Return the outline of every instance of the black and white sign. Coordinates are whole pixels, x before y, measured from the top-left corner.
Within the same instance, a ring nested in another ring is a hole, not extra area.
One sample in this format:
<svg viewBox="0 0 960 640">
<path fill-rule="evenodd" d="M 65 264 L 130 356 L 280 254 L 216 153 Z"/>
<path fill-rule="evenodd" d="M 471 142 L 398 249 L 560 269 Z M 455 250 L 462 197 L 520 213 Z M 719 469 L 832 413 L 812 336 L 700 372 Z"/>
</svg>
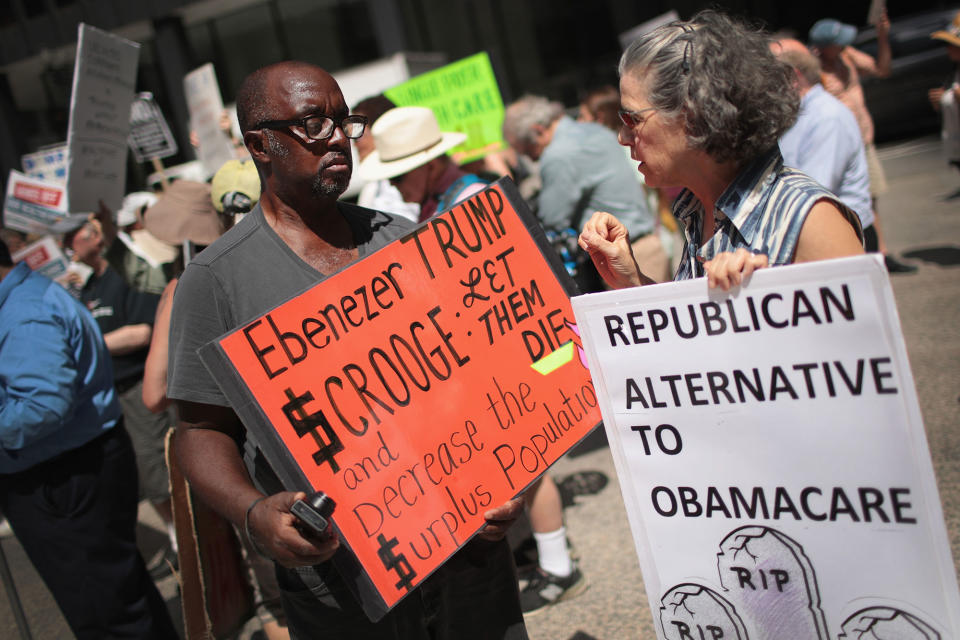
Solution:
<svg viewBox="0 0 960 640">
<path fill-rule="evenodd" d="M 758 271 L 747 285 L 730 293 L 708 290 L 704 279 L 581 296 L 573 302 L 620 481 L 659 638 L 843 639 L 850 638 L 960 638 L 960 598 L 922 421 L 888 277 L 881 258 L 864 256 Z"/>
<path fill-rule="evenodd" d="M 144 162 L 156 158 L 160 159 L 169 157 L 177 153 L 178 148 L 162 112 L 150 92 L 141 92 L 135 99 L 131 105 L 130 118 L 130 133 L 128 139 L 128 144 L 138 162 Z"/>
</svg>

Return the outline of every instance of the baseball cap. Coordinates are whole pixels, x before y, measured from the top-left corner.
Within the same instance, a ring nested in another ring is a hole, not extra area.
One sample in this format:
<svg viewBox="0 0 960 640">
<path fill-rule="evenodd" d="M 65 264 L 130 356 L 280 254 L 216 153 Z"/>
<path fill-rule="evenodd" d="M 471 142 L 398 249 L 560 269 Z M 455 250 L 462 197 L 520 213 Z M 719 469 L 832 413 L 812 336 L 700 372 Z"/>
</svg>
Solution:
<svg viewBox="0 0 960 640">
<path fill-rule="evenodd" d="M 230 160 L 223 164 L 213 177 L 211 183 L 211 201 L 215 209 L 222 213 L 247 213 L 259 199 L 261 188 L 259 175 L 255 165 L 252 161 Z"/>
<path fill-rule="evenodd" d="M 809 32 L 809 40 L 811 45 L 818 46 L 826 46 L 830 45 L 845 46 L 850 45 L 854 40 L 857 34 L 857 28 L 851 25 L 845 24 L 837 20 L 828 18 L 817 21 L 811 28 Z"/>
</svg>

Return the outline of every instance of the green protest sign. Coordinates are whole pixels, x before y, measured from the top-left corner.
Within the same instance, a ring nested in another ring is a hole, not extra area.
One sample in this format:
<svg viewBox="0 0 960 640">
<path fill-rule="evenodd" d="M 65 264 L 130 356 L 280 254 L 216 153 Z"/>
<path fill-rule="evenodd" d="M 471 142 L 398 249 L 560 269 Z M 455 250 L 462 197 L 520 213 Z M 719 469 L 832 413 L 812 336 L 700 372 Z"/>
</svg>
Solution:
<svg viewBox="0 0 960 640">
<path fill-rule="evenodd" d="M 424 106 L 432 109 L 437 118 L 441 130 L 462 132 L 468 135 L 464 143 L 454 148 L 451 155 L 458 163 L 466 163 L 480 158 L 492 151 L 499 150 L 503 145 L 501 128 L 504 116 L 504 106 L 487 52 L 482 52 L 415 77 L 384 92 L 398 106 Z"/>
</svg>

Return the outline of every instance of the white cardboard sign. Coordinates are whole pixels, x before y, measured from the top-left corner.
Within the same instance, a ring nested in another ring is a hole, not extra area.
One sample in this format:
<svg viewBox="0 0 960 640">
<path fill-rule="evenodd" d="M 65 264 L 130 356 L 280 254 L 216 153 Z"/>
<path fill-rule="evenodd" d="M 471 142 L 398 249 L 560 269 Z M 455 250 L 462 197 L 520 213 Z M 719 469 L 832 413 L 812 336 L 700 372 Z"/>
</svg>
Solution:
<svg viewBox="0 0 960 640">
<path fill-rule="evenodd" d="M 708 291 L 704 279 L 574 297 L 573 306 L 598 394 L 659 638 L 672 640 L 732 638 L 808 640 L 960 638 L 960 597 L 913 381 L 886 270 L 874 255 L 758 271 L 747 285 L 733 292 Z"/>
<path fill-rule="evenodd" d="M 67 136 L 69 168 L 67 178 L 70 212 L 97 211 L 101 199 L 112 211 L 120 208 L 125 191 L 127 148 L 130 106 L 134 96 L 140 45 L 80 22 L 78 29 L 78 45 L 74 71 L 70 116 Z"/>
<path fill-rule="evenodd" d="M 24 174 L 32 178 L 62 185 L 66 185 L 68 163 L 67 159 L 68 145 L 64 142 L 46 147 L 34 152 L 26 154 L 21 157 L 21 162 Z"/>
<path fill-rule="evenodd" d="M 213 65 L 208 63 L 184 75 L 184 85 L 186 98 L 190 115 L 191 127 L 196 134 L 199 142 L 198 155 L 202 165 L 209 176 L 214 175 L 224 163 L 235 157 L 232 144 L 228 136 L 220 127 L 220 120 L 224 107 Z"/>
<path fill-rule="evenodd" d="M 16 263 L 23 261 L 34 271 L 54 280 L 67 272 L 70 262 L 60 249 L 53 237 L 45 236 L 40 239 L 28 245 L 12 255 L 12 260 Z"/>
<path fill-rule="evenodd" d="M 5 226 L 27 233 L 48 233 L 55 224 L 66 216 L 66 192 L 63 185 L 31 178 L 15 170 L 11 170 L 9 174 L 3 208 L 3 222 Z"/>
</svg>

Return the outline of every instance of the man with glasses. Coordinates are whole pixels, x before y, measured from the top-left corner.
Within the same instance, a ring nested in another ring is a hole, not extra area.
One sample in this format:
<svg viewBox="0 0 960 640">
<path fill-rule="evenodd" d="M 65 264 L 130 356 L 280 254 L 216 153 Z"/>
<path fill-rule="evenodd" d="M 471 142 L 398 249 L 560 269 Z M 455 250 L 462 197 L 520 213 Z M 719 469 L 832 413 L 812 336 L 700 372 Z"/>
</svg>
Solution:
<svg viewBox="0 0 960 640">
<path fill-rule="evenodd" d="M 537 214 L 545 229 L 560 232 L 571 227 L 577 233 L 582 225 L 596 210 L 609 212 L 622 222 L 628 230 L 637 260 L 644 272 L 659 281 L 670 280 L 669 262 L 656 233 L 655 219 L 647 204 L 643 190 L 625 157 L 616 137 L 610 130 L 595 122 L 578 122 L 565 115 L 562 105 L 539 96 L 528 95 L 511 104 L 506 110 L 503 131 L 506 140 L 516 152 L 525 155 L 538 162 L 542 185 L 537 201 Z M 584 282 L 578 282 L 584 290 Z"/>
<path fill-rule="evenodd" d="M 526 638 L 512 567 L 512 556 L 502 537 L 523 506 L 519 499 L 487 512 L 487 528 L 376 624 L 371 624 L 329 560 L 341 549 L 337 538 L 306 538 L 294 524 L 289 507 L 304 494 L 286 491 L 263 457 L 253 434 L 247 431 L 198 357 L 197 348 L 260 315 L 412 230 L 410 223 L 387 214 L 336 201 L 348 186 L 353 165 L 349 140 L 363 134 L 367 119 L 349 114 L 337 82 L 322 69 L 302 62 L 285 62 L 262 68 L 246 78 L 237 93 L 237 113 L 245 144 L 259 172 L 262 188 L 259 204 L 236 225 L 190 262 L 177 288 L 171 321 L 168 397 L 175 400 L 180 414 L 175 453 L 192 488 L 204 501 L 249 534 L 254 545 L 278 564 L 278 579 L 291 637 L 300 638 Z"/>
</svg>

